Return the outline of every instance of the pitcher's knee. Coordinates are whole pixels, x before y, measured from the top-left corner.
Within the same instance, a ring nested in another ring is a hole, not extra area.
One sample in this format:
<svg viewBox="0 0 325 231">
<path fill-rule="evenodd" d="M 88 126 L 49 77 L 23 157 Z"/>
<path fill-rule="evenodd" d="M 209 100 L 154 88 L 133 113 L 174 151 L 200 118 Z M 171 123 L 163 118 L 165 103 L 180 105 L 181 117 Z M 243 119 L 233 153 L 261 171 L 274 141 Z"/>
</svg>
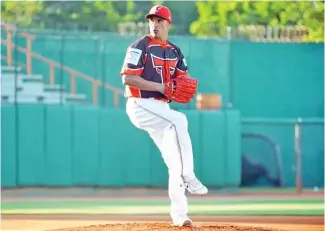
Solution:
<svg viewBox="0 0 325 231">
<path fill-rule="evenodd" d="M 182 113 L 178 112 L 177 114 L 177 118 L 176 116 L 173 122 L 172 120 L 174 127 L 175 125 L 176 129 L 184 129 L 182 128 L 187 129 L 188 127 L 188 121 L 186 116 Z"/>
</svg>

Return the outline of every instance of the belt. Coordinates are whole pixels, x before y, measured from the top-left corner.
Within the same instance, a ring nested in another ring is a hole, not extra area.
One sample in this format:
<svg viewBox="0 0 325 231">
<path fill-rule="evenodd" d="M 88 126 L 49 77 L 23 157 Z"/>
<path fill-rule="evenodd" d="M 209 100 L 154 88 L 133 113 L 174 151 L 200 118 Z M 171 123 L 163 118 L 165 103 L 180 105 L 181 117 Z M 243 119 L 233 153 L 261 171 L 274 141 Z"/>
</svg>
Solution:
<svg viewBox="0 0 325 231">
<path fill-rule="evenodd" d="M 130 98 L 138 98 L 149 99 L 153 99 L 165 102 L 170 103 L 171 101 L 165 98 L 159 97 L 146 97 L 134 96 L 130 96 Z"/>
</svg>

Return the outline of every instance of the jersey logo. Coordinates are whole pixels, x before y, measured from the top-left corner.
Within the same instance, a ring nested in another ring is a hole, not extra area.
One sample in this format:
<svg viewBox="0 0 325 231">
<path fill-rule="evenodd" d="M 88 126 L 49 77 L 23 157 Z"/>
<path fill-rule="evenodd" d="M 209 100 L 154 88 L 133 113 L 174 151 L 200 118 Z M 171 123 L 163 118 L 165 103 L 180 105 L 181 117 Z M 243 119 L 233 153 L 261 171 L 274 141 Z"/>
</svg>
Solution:
<svg viewBox="0 0 325 231">
<path fill-rule="evenodd" d="M 152 54 L 151 53 L 151 57 L 153 66 L 158 74 L 160 74 L 162 80 L 162 84 L 164 82 L 170 81 L 169 80 L 173 74 L 174 74 L 177 63 L 177 58 L 174 58 L 166 59 L 158 57 Z"/>
</svg>

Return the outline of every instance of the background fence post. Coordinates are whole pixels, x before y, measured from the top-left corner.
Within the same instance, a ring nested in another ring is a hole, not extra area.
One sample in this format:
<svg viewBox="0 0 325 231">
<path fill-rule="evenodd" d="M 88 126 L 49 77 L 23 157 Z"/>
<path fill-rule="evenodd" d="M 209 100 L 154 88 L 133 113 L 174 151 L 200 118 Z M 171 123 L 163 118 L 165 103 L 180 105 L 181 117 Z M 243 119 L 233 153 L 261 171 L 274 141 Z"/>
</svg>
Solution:
<svg viewBox="0 0 325 231">
<path fill-rule="evenodd" d="M 296 191 L 297 193 L 301 193 L 302 191 L 302 173 L 301 146 L 301 127 L 302 119 L 300 118 L 298 118 L 294 128 L 294 139 L 295 157 L 295 165 L 296 183 Z"/>
</svg>

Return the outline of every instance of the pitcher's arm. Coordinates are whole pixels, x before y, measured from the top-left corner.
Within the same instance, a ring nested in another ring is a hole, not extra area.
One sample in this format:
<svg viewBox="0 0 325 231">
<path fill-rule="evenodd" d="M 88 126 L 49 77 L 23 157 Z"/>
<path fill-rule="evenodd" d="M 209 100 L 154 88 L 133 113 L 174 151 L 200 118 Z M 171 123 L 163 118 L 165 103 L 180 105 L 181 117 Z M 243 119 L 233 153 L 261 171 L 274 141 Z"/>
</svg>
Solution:
<svg viewBox="0 0 325 231">
<path fill-rule="evenodd" d="M 131 87 L 137 88 L 141 90 L 150 91 L 157 91 L 161 93 L 163 93 L 165 89 L 165 85 L 161 83 L 152 82 L 144 79 L 138 76 L 128 75 L 123 75 L 122 77 L 122 81 L 124 85 L 127 85 Z"/>
</svg>

